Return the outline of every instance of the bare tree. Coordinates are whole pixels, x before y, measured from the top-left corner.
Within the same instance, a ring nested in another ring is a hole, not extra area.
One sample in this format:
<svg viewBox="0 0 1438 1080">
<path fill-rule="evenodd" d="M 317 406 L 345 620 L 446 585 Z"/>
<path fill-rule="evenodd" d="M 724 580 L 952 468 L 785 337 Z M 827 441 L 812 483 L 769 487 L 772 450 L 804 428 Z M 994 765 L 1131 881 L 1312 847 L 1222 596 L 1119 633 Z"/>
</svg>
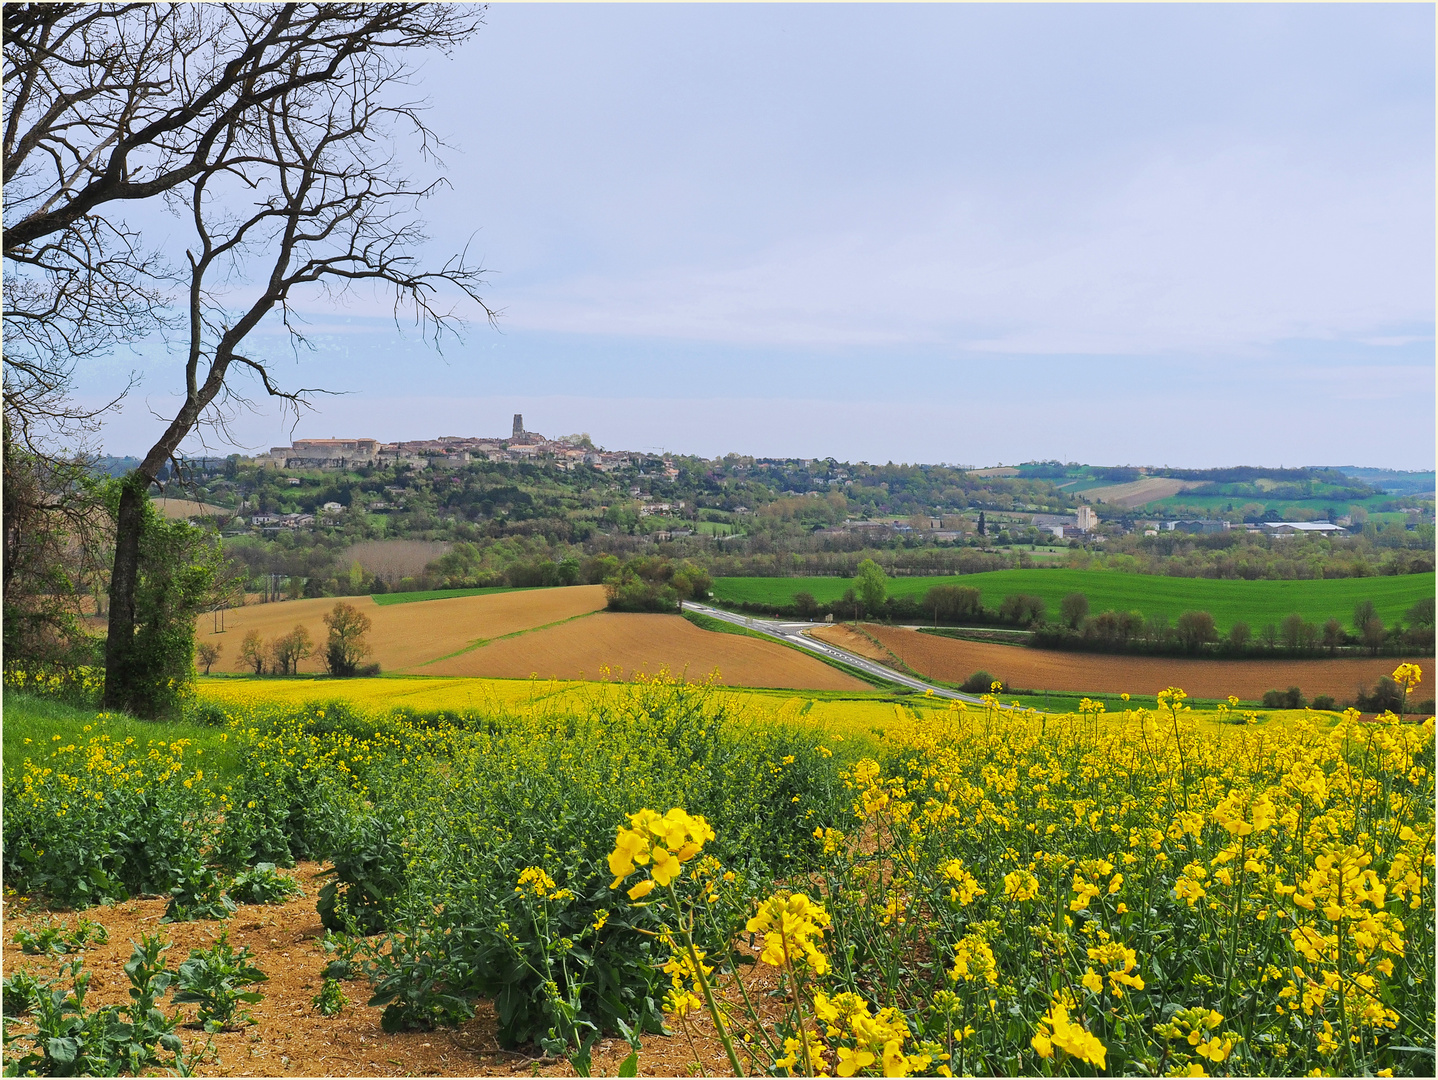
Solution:
<svg viewBox="0 0 1438 1080">
<path fill-rule="evenodd" d="M 236 371 L 252 375 L 266 394 L 298 408 L 314 390 L 283 387 L 272 374 L 271 359 L 245 344 L 250 334 L 273 312 L 302 344 L 294 303 L 363 285 L 387 290 L 396 318 L 408 314 L 435 343 L 461 324 L 459 304 L 471 303 L 493 319 L 479 296 L 480 271 L 461 254 L 433 269 L 416 261 L 425 238 L 417 208 L 435 185 L 414 185 L 395 148 L 408 144 L 418 160 L 432 161 L 437 142 L 406 93 L 415 49 L 448 49 L 477 30 L 482 8 L 419 4 L 93 5 L 31 4 L 5 7 L 5 259 L 26 288 L 16 293 L 16 325 L 54 326 L 32 334 L 28 373 L 6 361 L 6 406 L 22 414 L 37 399 L 53 403 L 69 387 L 70 359 L 152 331 L 167 316 L 183 329 L 185 400 L 136 470 L 125 479 L 117 516 L 106 659 L 106 705 L 123 708 L 128 700 L 143 499 L 182 441 L 203 423 L 225 424 L 232 408 L 248 403 L 233 384 Z M 164 269 L 120 212 L 126 202 L 160 197 L 193 228 L 193 239 L 174 278 L 180 294 L 169 309 L 155 303 Z M 43 390 L 22 393 L 26 378 Z"/>
</svg>

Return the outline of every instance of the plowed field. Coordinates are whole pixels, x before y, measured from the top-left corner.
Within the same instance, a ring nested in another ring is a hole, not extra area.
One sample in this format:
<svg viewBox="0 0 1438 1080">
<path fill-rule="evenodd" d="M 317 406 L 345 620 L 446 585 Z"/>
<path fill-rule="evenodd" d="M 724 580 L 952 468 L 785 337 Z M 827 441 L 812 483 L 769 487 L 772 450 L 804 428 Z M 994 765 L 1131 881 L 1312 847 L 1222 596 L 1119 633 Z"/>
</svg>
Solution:
<svg viewBox="0 0 1438 1080">
<path fill-rule="evenodd" d="M 596 679 L 607 666 L 610 678 L 625 679 L 641 673 L 655 675 L 661 668 L 699 680 L 717 670 L 724 685 L 824 690 L 870 690 L 869 685 L 790 648 L 751 638 L 702 630 L 676 615 L 602 613 L 491 643 L 418 670 L 431 675 L 455 675 L 511 678 Z M 425 608 L 431 603 L 403 606 Z"/>
<path fill-rule="evenodd" d="M 419 666 L 480 642 L 596 611 L 606 604 L 602 586 L 578 586 L 566 588 L 537 589 L 382 606 L 367 596 L 343 598 L 372 620 L 370 662 L 378 662 L 384 672 L 418 671 L 422 673 L 440 673 Z M 251 629 L 257 629 L 267 642 L 290 631 L 297 624 L 305 626 L 315 644 L 322 645 L 328 635 L 322 617 L 333 609 L 338 600 L 327 598 L 246 606 L 224 612 L 225 634 L 214 633 L 215 617 L 206 613 L 197 620 L 197 641 L 222 644 L 225 649 L 215 670 L 228 671 L 241 670 L 238 656 L 241 639 Z M 300 672 L 320 672 L 323 666 L 317 657 L 301 661 Z"/>
<path fill-rule="evenodd" d="M 1139 507 L 1151 502 L 1170 497 L 1190 488 L 1200 486 L 1201 481 L 1181 480 L 1164 477 L 1145 477 L 1136 481 L 1088 490 L 1085 494 L 1090 500 L 1130 508 Z"/>
<path fill-rule="evenodd" d="M 1125 656 L 1041 650 L 944 638 L 905 629 L 866 624 L 863 628 L 915 672 L 954 684 L 983 669 L 1007 684 L 1026 689 L 1087 692 L 1153 694 L 1169 686 L 1180 686 L 1192 697 L 1219 698 L 1233 694 L 1245 700 L 1259 700 L 1267 690 L 1298 686 L 1308 697 L 1326 693 L 1341 701 L 1353 699 L 1359 687 L 1370 688 L 1378 677 L 1391 674 L 1400 661 L 1392 657 L 1322 660 L 1231 661 Z M 879 653 L 872 643 L 838 625 L 816 631 L 814 635 L 868 656 Z M 1414 657 L 1411 661 L 1431 669 L 1433 658 Z"/>
</svg>

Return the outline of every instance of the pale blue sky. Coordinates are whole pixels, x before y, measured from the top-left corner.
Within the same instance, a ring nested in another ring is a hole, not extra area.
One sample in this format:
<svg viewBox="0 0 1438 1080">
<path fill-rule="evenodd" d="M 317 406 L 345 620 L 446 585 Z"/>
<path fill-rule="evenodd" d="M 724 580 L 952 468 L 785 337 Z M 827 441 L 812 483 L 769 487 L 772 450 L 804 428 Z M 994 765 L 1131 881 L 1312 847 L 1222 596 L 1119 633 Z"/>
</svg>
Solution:
<svg viewBox="0 0 1438 1080">
<path fill-rule="evenodd" d="M 987 464 L 1036 458 L 1181 465 L 1350 463 L 1432 469 L 1434 458 L 1434 7 L 1427 5 L 1011 5 L 583 6 L 498 4 L 475 40 L 451 60 L 431 59 L 421 74 L 454 186 L 429 207 L 437 253 L 470 237 L 493 274 L 485 297 L 504 313 L 498 332 L 479 323 L 440 360 L 358 299 L 345 310 L 311 309 L 317 352 L 279 370 L 293 382 L 350 391 L 302 421 L 295 434 L 395 437 L 504 433 L 515 410 L 548 435 L 583 430 L 608 447 Z M 107 430 L 106 450 L 135 453 L 159 433 L 145 402 L 163 408 L 175 368 L 153 347 L 87 373 L 82 389 L 97 393 L 127 364 L 145 372 L 140 393 Z M 288 441 L 288 430 L 269 412 L 235 426 L 250 447 Z"/>
</svg>

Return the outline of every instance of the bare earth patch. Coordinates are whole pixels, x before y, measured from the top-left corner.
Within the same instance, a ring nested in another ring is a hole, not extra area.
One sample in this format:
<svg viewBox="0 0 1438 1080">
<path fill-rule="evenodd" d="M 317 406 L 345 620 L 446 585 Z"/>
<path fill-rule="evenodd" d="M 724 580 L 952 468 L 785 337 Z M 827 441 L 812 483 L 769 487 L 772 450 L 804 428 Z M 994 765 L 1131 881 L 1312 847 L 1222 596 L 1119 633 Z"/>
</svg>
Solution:
<svg viewBox="0 0 1438 1080">
<path fill-rule="evenodd" d="M 213 1036 L 212 1053 L 196 1069 L 201 1076 L 576 1076 L 568 1061 L 543 1058 L 533 1047 L 508 1052 L 499 1047 L 494 1010 L 488 1001 L 480 1001 L 474 1019 L 457 1029 L 387 1034 L 380 1029 L 381 1008 L 365 1005 L 372 991 L 363 979 L 341 983 L 349 1002 L 336 1017 L 326 1018 L 312 1005 L 329 958 L 319 946 L 324 934 L 315 909 L 322 865 L 306 862 L 288 873 L 305 886 L 305 896 L 281 905 L 243 905 L 225 924 L 213 920 L 160 925 L 165 899 L 136 900 L 84 912 L 108 930 L 109 943 L 85 950 L 85 969 L 92 973 L 86 1007 L 127 1003 L 129 982 L 122 968 L 140 935 L 160 932 L 173 946 L 164 955 L 171 970 L 188 957 L 190 948 L 209 948 L 227 923 L 232 946 L 246 946 L 269 980 L 255 987 L 265 998 L 250 1008 L 255 1024 Z M 53 978 L 61 958 L 26 955 L 12 942 L 16 928 L 41 925 L 55 916 L 73 927 L 74 913 L 53 916 L 7 897 L 4 908 L 4 970 L 7 977 L 24 967 L 39 978 Z M 677 1032 L 672 1036 L 644 1035 L 639 1056 L 640 1076 L 688 1076 L 693 1056 L 687 1040 Z M 729 1073 L 724 1053 L 706 1018 L 693 1024 L 708 1076 Z M 593 1074 L 614 1076 L 631 1047 L 621 1038 L 606 1038 L 593 1048 Z M 183 1025 L 178 1031 L 188 1051 L 202 1046 L 211 1036 Z M 772 983 L 769 969 L 749 968 L 759 983 Z M 194 1021 L 195 1006 L 181 1006 L 182 1022 Z M 175 1011 L 167 996 L 161 1003 L 167 1013 Z M 18 1035 L 28 1030 L 23 1022 L 11 1029 Z"/>
<path fill-rule="evenodd" d="M 215 633 L 215 616 L 206 613 L 197 620 L 197 641 L 223 644 L 225 651 L 216 668 L 222 671 L 241 670 L 238 654 L 241 640 L 250 629 L 256 629 L 267 641 L 289 632 L 296 625 L 303 625 L 316 645 L 322 645 L 328 634 L 322 618 L 339 602 L 350 603 L 372 621 L 370 662 L 378 662 L 384 672 L 443 673 L 421 665 L 466 648 L 474 643 L 545 625 L 603 608 L 606 601 L 602 586 L 574 586 L 442 599 L 380 606 L 369 596 L 288 601 L 230 609 L 223 613 L 225 633 Z M 318 657 L 313 657 L 300 663 L 300 672 L 318 673 L 324 669 Z"/>
<path fill-rule="evenodd" d="M 1390 675 L 1402 660 L 1392 657 L 1291 660 L 1219 660 L 1126 656 L 1043 650 L 945 638 L 901 628 L 864 624 L 864 628 L 917 673 L 948 682 L 961 682 L 976 671 L 985 670 L 1006 683 L 1023 689 L 1153 694 L 1169 686 L 1179 686 L 1196 698 L 1222 698 L 1232 693 L 1245 700 L 1257 700 L 1268 690 L 1299 686 L 1306 695 L 1329 694 L 1340 700 L 1352 699 L 1359 687 L 1370 688 L 1379 676 Z M 1415 657 L 1410 660 L 1428 668 L 1432 658 Z"/>
<path fill-rule="evenodd" d="M 717 669 L 724 685 L 825 690 L 868 690 L 869 685 L 786 646 L 746 637 L 703 630 L 676 615 L 601 613 L 496 642 L 424 668 L 424 674 L 513 678 L 596 679 L 608 668 L 611 678 L 623 679 L 667 669 L 673 674 L 701 680 Z"/>
</svg>

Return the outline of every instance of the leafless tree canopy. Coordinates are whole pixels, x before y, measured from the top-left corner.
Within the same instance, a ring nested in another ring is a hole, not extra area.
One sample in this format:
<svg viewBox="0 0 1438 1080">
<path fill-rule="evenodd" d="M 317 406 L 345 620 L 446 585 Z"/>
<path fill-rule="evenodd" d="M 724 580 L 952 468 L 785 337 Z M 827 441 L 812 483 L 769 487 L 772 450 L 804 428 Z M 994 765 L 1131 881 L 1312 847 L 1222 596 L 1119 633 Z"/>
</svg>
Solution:
<svg viewBox="0 0 1438 1080">
<path fill-rule="evenodd" d="M 399 97 L 415 49 L 448 49 L 478 28 L 481 8 L 409 4 L 6 4 L 4 10 L 5 405 L 19 436 L 89 415 L 66 403 L 74 362 L 171 325 L 188 332 L 186 432 L 220 391 L 231 360 L 258 373 L 267 392 L 278 391 L 258 358 L 236 355 L 235 346 L 270 308 L 287 309 L 297 287 L 378 280 L 433 333 L 444 329 L 452 313 L 435 300 L 445 282 L 474 297 L 475 271 L 459 261 L 426 273 L 408 261 L 422 236 L 409 213 L 423 190 L 411 190 L 384 151 L 405 133 L 422 157 L 435 149 L 417 109 Z M 168 267 L 125 216 L 126 203 L 160 197 L 193 220 L 197 235 L 185 267 Z M 282 254 L 257 275 L 266 301 L 233 311 L 215 297 L 212 270 L 243 277 L 241 258 L 262 250 Z"/>
</svg>

